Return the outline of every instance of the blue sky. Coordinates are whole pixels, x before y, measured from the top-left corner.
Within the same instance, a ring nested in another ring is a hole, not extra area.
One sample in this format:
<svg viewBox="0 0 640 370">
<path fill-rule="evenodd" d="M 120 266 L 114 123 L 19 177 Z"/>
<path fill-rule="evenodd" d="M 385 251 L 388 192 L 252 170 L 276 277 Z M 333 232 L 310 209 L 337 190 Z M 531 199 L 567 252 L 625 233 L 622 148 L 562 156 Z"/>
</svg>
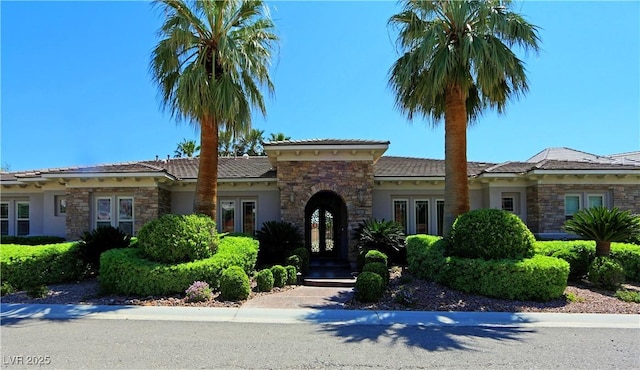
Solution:
<svg viewBox="0 0 640 370">
<path fill-rule="evenodd" d="M 179 140 L 198 138 L 193 126 L 177 123 L 161 110 L 148 70 L 151 51 L 157 41 L 156 32 L 162 20 L 160 12 L 145 2 L 0 2 L 1 21 L 1 164 L 9 164 L 11 171 L 148 159 L 172 155 Z M 468 160 L 495 162 L 525 160 L 546 147 L 563 146 L 598 154 L 607 154 L 640 150 L 640 2 L 548 2 L 526 1 L 515 4 L 529 21 L 541 27 L 541 54 L 525 56 L 531 91 L 524 97 L 511 103 L 502 117 L 488 111 L 468 132 Z M 254 127 L 270 132 L 283 132 L 295 139 L 328 138 L 355 138 L 391 141 L 387 155 L 444 158 L 444 131 L 418 119 L 411 123 L 394 107 L 394 97 L 387 85 L 388 70 L 398 56 L 395 46 L 395 33 L 387 27 L 387 19 L 400 9 L 396 2 L 321 2 L 281 1 L 268 3 L 282 41 L 271 71 L 277 93 L 268 102 L 268 118 L 254 117 Z"/>
</svg>

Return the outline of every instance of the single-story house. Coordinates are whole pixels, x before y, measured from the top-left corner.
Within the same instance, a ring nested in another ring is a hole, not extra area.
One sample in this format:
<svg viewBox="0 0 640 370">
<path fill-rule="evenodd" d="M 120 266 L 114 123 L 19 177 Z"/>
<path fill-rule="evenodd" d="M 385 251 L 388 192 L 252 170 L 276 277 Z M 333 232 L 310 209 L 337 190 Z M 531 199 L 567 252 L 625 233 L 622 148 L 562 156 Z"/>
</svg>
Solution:
<svg viewBox="0 0 640 370">
<path fill-rule="evenodd" d="M 346 259 L 352 231 L 361 221 L 371 218 L 396 220 L 403 225 L 407 233 L 442 234 L 444 195 L 444 160 L 385 156 L 389 141 L 321 139 L 272 142 L 264 144 L 266 157 L 219 158 L 218 226 L 221 231 L 253 233 L 269 220 L 283 220 L 297 225 L 304 234 L 307 246 L 314 255 Z M 192 212 L 199 158 L 158 158 L 154 160 L 90 166 L 1 173 L 0 218 L 2 235 L 57 235 L 76 240 L 84 232 L 102 225 L 114 225 L 133 235 L 148 221 L 168 213 L 187 214 Z M 640 152 L 600 156 L 565 148 L 548 148 L 526 161 L 497 163 L 468 162 L 471 208 L 499 208 L 515 213 L 537 234 L 560 234 L 565 220 L 581 208 L 599 205 L 640 213 Z"/>
</svg>

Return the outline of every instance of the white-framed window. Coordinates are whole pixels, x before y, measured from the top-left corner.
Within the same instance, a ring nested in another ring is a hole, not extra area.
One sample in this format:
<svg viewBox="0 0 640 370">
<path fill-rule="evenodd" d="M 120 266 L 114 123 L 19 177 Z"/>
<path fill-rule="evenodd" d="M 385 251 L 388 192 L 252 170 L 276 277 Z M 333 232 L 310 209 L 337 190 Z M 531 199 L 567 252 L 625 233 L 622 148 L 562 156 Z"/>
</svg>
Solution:
<svg viewBox="0 0 640 370">
<path fill-rule="evenodd" d="M 605 198 L 603 194 L 588 194 L 587 197 L 587 206 L 588 208 L 595 207 L 604 207 L 605 205 Z"/>
<path fill-rule="evenodd" d="M 439 236 L 443 236 L 444 218 L 444 200 L 442 199 L 437 199 L 436 202 L 436 211 L 437 231 L 437 235 Z"/>
<path fill-rule="evenodd" d="M 96 219 L 95 226 L 96 228 L 101 227 L 113 226 L 118 228 L 129 235 L 133 235 L 134 231 L 134 198 L 130 196 L 114 197 L 116 196 L 101 196 L 96 197 L 95 218 Z"/>
<path fill-rule="evenodd" d="M 582 209 L 582 194 L 566 194 L 564 199 L 565 207 L 565 218 L 568 219 L 572 218 L 575 213 Z"/>
<path fill-rule="evenodd" d="M 55 196 L 54 197 L 54 205 L 55 209 L 54 212 L 55 216 L 66 216 L 67 200 L 66 195 L 57 195 Z"/>
<path fill-rule="evenodd" d="M 236 232 L 235 225 L 235 204 L 236 204 L 235 200 L 221 200 L 220 203 L 220 208 L 221 218 L 220 216 L 221 229 L 220 227 L 221 232 Z"/>
<path fill-rule="evenodd" d="M 248 234 L 254 235 L 257 229 L 257 224 L 256 219 L 257 211 L 256 206 L 257 204 L 255 200 L 244 200 L 241 202 L 242 206 L 242 232 Z"/>
<path fill-rule="evenodd" d="M 0 235 L 9 235 L 9 203 L 7 202 L 1 202 L 0 205 Z"/>
<path fill-rule="evenodd" d="M 519 215 L 520 211 L 519 202 L 519 193 L 501 193 L 501 209 L 515 214 Z"/>
<path fill-rule="evenodd" d="M 402 225 L 405 234 L 409 233 L 408 232 L 408 200 L 406 199 L 393 199 L 393 220 L 401 225 Z"/>
<path fill-rule="evenodd" d="M 30 219 L 29 202 L 27 201 L 17 201 L 16 204 L 16 235 L 20 236 L 24 236 L 29 235 L 30 229 L 30 222 L 29 217 Z"/>
<path fill-rule="evenodd" d="M 429 200 L 425 199 L 417 199 L 414 201 L 415 221 L 415 234 L 429 234 Z"/>
</svg>

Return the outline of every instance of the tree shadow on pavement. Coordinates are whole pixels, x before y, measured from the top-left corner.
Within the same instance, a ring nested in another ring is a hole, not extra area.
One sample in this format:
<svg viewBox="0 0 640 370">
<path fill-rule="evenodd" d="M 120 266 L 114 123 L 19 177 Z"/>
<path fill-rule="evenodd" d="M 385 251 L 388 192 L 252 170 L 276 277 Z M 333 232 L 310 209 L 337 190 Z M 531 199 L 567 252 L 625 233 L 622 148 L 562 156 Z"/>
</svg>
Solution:
<svg viewBox="0 0 640 370">
<path fill-rule="evenodd" d="M 92 305 L 73 305 L 51 304 L 0 304 L 0 326 L 16 326 L 27 320 L 52 320 L 69 321 L 82 318 L 95 313 L 101 313 L 125 310 L 130 308 L 126 306 Z"/>
</svg>

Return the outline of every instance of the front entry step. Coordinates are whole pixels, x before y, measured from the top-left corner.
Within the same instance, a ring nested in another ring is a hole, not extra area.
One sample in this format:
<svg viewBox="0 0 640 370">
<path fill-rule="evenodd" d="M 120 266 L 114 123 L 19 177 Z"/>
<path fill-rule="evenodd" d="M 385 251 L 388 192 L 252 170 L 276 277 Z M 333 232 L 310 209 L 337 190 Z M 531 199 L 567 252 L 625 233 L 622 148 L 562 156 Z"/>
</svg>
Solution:
<svg viewBox="0 0 640 370">
<path fill-rule="evenodd" d="M 316 260 L 312 260 L 310 266 L 310 270 L 308 274 L 304 279 L 304 285 L 326 287 L 353 287 L 355 284 L 355 278 L 348 262 L 339 260 L 325 260 L 320 259 Z"/>
</svg>

